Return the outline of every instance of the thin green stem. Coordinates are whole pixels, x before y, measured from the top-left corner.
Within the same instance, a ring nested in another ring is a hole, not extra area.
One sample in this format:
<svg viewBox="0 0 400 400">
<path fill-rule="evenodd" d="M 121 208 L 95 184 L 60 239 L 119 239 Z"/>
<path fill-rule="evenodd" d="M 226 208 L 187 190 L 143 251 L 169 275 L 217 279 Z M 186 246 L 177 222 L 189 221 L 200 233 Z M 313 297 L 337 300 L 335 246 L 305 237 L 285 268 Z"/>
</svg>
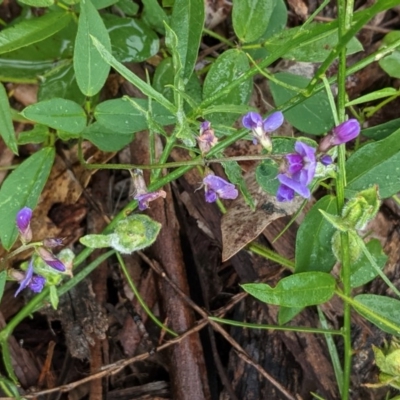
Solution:
<svg viewBox="0 0 400 400">
<path fill-rule="evenodd" d="M 307 19 L 303 24 L 301 27 L 302 30 L 309 25 L 320 12 L 329 4 L 330 0 L 324 0 L 321 4 Z"/>
<path fill-rule="evenodd" d="M 230 41 L 229 40 L 213 31 L 206 28 L 203 28 L 203 33 L 216 39 L 223 43 L 232 48 L 236 47 L 235 44 Z"/>
<path fill-rule="evenodd" d="M 338 122 L 345 122 L 346 88 L 346 44 L 350 38 L 351 25 L 353 12 L 353 4 L 352 0 L 338 0 L 338 19 L 339 23 L 338 36 L 339 63 L 338 74 Z M 344 345 L 344 360 L 342 390 L 341 391 L 343 400 L 348 400 L 350 387 L 351 365 L 352 350 L 351 345 L 351 308 L 349 303 L 344 303 L 344 319 L 343 323 Z M 351 277 L 350 265 L 349 232 L 340 232 L 343 285 L 344 296 L 351 297 L 351 288 L 350 275 Z M 345 144 L 339 146 L 338 153 L 338 170 L 336 183 L 337 201 L 338 211 L 341 212 L 344 204 L 344 191 L 346 184 L 345 153 Z M 351 36 L 355 35 L 354 31 Z"/>
<path fill-rule="evenodd" d="M 338 335 L 342 335 L 342 331 L 338 330 L 326 329 L 312 328 L 306 327 L 282 326 L 262 324 L 248 323 L 232 320 L 225 319 L 217 317 L 208 317 L 208 319 L 217 322 L 229 325 L 241 327 L 246 328 L 258 329 L 271 330 L 282 331 L 310 333 Z"/>
<path fill-rule="evenodd" d="M 157 318 L 152 312 L 143 299 L 130 276 L 123 259 L 121 255 L 117 251 L 116 255 L 119 262 L 121 268 L 130 287 L 132 291 L 136 297 L 139 303 L 152 321 L 163 330 L 170 334 L 174 337 L 178 337 L 179 335 L 167 327 L 160 321 Z"/>
<path fill-rule="evenodd" d="M 265 247 L 256 243 L 252 242 L 246 246 L 251 251 L 265 258 L 278 263 L 283 266 L 288 268 L 292 271 L 294 271 L 295 266 L 294 262 L 284 257 Z"/>
</svg>

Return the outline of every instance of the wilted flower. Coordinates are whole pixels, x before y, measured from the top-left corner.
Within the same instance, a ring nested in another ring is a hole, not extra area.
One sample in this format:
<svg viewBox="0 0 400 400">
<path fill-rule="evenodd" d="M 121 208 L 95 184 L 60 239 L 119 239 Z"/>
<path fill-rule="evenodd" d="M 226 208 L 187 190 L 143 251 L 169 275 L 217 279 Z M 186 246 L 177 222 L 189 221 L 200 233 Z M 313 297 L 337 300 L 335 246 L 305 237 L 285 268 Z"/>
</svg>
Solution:
<svg viewBox="0 0 400 400">
<path fill-rule="evenodd" d="M 252 130 L 254 136 L 253 143 L 255 144 L 259 141 L 266 150 L 271 151 L 272 149 L 272 142 L 269 134 L 279 128 L 282 124 L 284 120 L 283 114 L 280 112 L 275 112 L 270 115 L 265 119 L 263 120 L 260 114 L 253 112 L 248 112 L 242 119 L 242 123 L 245 128 Z"/>
<path fill-rule="evenodd" d="M 47 238 L 43 240 L 43 245 L 48 248 L 58 247 L 58 246 L 62 245 L 63 241 L 63 239 L 61 238 Z"/>
<path fill-rule="evenodd" d="M 24 207 L 17 213 L 16 220 L 17 227 L 19 231 L 21 239 L 23 243 L 27 243 L 31 241 L 32 239 L 32 231 L 30 226 L 30 222 L 32 217 L 32 211 L 29 207 Z"/>
<path fill-rule="evenodd" d="M 355 119 L 350 119 L 333 128 L 332 132 L 327 135 L 321 140 L 318 148 L 319 152 L 326 152 L 331 148 L 338 145 L 349 142 L 358 136 L 360 132 L 361 128 L 359 122 Z"/>
<path fill-rule="evenodd" d="M 133 199 L 138 200 L 138 206 L 140 211 L 146 210 L 149 206 L 149 202 L 161 197 L 166 199 L 166 193 L 165 191 L 160 189 L 160 190 L 154 192 L 150 192 L 141 194 L 137 194 Z"/>
<path fill-rule="evenodd" d="M 43 290 L 46 280 L 45 278 L 39 275 L 34 275 L 33 272 L 33 262 L 32 258 L 29 262 L 24 278 L 19 282 L 20 285 L 16 292 L 14 296 L 15 297 L 24 289 L 27 287 L 31 289 L 34 293 L 39 293 Z"/>
<path fill-rule="evenodd" d="M 38 247 L 36 250 L 39 255 L 46 264 L 55 269 L 63 273 L 66 269 L 63 263 L 48 250 L 43 247 Z"/>
<path fill-rule="evenodd" d="M 213 129 L 211 129 L 211 123 L 208 121 L 204 121 L 200 126 L 200 134 L 197 138 L 196 136 L 201 153 L 204 154 L 208 153 L 210 149 L 218 143 L 218 140 Z"/>
<path fill-rule="evenodd" d="M 205 187 L 205 198 L 206 202 L 210 203 L 215 202 L 217 198 L 228 199 L 234 199 L 238 196 L 238 192 L 234 185 L 230 183 L 219 177 L 212 174 L 208 174 L 203 180 L 203 183 Z"/>
</svg>

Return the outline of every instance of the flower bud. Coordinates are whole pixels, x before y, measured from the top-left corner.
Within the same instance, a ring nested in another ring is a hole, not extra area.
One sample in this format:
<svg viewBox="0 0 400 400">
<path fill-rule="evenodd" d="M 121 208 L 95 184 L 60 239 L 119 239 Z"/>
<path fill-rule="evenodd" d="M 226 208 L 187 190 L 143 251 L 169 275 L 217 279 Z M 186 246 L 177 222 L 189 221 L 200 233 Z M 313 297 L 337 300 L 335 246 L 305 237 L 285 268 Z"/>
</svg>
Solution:
<svg viewBox="0 0 400 400">
<path fill-rule="evenodd" d="M 32 217 L 32 211 L 29 207 L 24 207 L 17 213 L 16 220 L 17 227 L 19 231 L 21 240 L 23 243 L 27 243 L 31 241 L 32 239 L 32 231 L 30 226 L 30 222 Z"/>
<path fill-rule="evenodd" d="M 36 249 L 39 255 L 46 264 L 55 269 L 63 273 L 66 269 L 63 263 L 57 258 L 48 250 L 43 247 L 39 247 Z"/>
</svg>

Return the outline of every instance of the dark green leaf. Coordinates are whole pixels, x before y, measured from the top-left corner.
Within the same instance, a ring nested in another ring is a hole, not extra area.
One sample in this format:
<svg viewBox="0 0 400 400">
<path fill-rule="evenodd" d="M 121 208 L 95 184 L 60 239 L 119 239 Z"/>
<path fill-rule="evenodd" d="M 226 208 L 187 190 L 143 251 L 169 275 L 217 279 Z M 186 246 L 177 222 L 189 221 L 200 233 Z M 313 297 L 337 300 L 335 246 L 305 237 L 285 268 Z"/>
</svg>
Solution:
<svg viewBox="0 0 400 400">
<path fill-rule="evenodd" d="M 83 104 L 85 97 L 80 90 L 76 81 L 72 61 L 70 63 L 66 63 L 49 71 L 41 78 L 41 82 L 38 93 L 38 100 L 42 101 L 55 98 L 61 98 L 71 100 L 76 102 L 79 104 Z"/>
<path fill-rule="evenodd" d="M 93 45 L 91 37 L 94 37 L 101 42 L 107 51 L 111 51 L 111 45 L 107 30 L 98 12 L 93 5 L 90 0 L 81 0 L 81 13 L 79 17 L 78 30 L 75 43 L 74 56 L 74 68 L 78 85 L 83 94 L 87 96 L 92 96 L 98 93 L 103 86 L 108 76 L 110 69 L 109 65 L 106 63 Z"/>
<path fill-rule="evenodd" d="M 54 129 L 58 129 L 64 131 L 77 134 L 83 131 L 86 125 L 86 115 L 81 106 L 70 100 L 66 100 L 59 98 L 55 98 L 55 99 L 39 102 L 25 108 L 21 113 L 25 118 L 48 126 Z"/>
<path fill-rule="evenodd" d="M 55 153 L 54 148 L 43 148 L 23 162 L 8 176 L 2 185 L 0 191 L 0 219 L 2 222 L 2 228 L 0 231 L 0 236 L 3 247 L 8 251 L 17 239 L 18 233 L 15 221 L 17 212 L 24 207 L 35 208 L 47 179 L 54 161 Z"/>
<path fill-rule="evenodd" d="M 155 55 L 159 49 L 159 39 L 155 32 L 142 22 L 131 18 L 122 18 L 109 14 L 104 14 L 103 19 L 104 23 L 108 31 L 110 37 L 112 48 L 112 53 L 116 59 L 122 62 L 142 62 Z"/>
<path fill-rule="evenodd" d="M 159 34 L 165 35 L 165 31 L 164 22 L 168 24 L 170 17 L 166 14 L 164 10 L 159 4 L 157 0 L 142 0 L 143 6 L 144 6 L 142 16 L 143 21 L 148 24 L 151 28 L 155 29 Z"/>
<path fill-rule="evenodd" d="M 138 4 L 135 3 L 130 0 L 119 0 L 117 4 L 117 6 L 124 14 L 128 16 L 132 16 L 136 15 L 139 9 L 139 8 Z"/>
<path fill-rule="evenodd" d="M 400 336 L 400 301 L 389 297 L 370 294 L 362 294 L 355 297 L 354 300 L 357 304 L 352 304 L 356 311 L 383 331 L 396 336 Z"/>
<path fill-rule="evenodd" d="M 111 130 L 104 127 L 97 122 L 96 122 L 85 129 L 82 133 L 82 137 L 90 141 L 101 150 L 109 152 L 119 151 L 130 143 L 133 139 L 133 134 L 120 133 L 115 131 L 115 129 Z"/>
<path fill-rule="evenodd" d="M 71 23 L 71 18 L 72 14 L 67 12 L 51 12 L 41 17 L 27 20 L 25 20 L 15 25 L 0 32 L 0 54 L 6 53 L 29 45 L 45 39 L 53 35 Z"/>
<path fill-rule="evenodd" d="M 379 64 L 380 66 L 390 77 L 399 79 L 400 77 L 400 52 L 398 51 L 394 51 L 393 53 L 387 56 L 380 60 L 379 59 Z"/>
<path fill-rule="evenodd" d="M 379 274 L 376 270 L 371 264 L 364 253 L 363 253 L 360 259 L 358 259 L 355 263 L 351 264 L 351 275 L 350 279 L 351 283 L 351 287 L 355 288 L 363 285 L 369 282 L 375 278 Z M 387 261 L 388 257 L 383 251 L 381 243 L 376 239 L 371 239 L 366 245 L 368 250 L 374 259 L 380 269 L 383 269 Z"/>
<path fill-rule="evenodd" d="M 373 127 L 367 128 L 362 130 L 362 135 L 367 137 L 371 139 L 378 140 L 384 139 L 399 129 L 400 129 L 400 118 L 398 118 L 387 122 Z"/>
<path fill-rule="evenodd" d="M 198 56 L 198 52 L 204 23 L 204 12 L 205 8 L 204 4 L 204 0 L 175 0 L 171 20 L 171 29 L 175 32 L 178 41 L 177 48 L 183 68 L 182 75 L 185 85 L 192 73 Z"/>
<path fill-rule="evenodd" d="M 129 134 L 143 130 L 148 128 L 146 117 L 143 113 L 134 108 L 130 102 L 122 98 L 120 99 L 109 100 L 99 104 L 96 108 L 94 114 L 98 122 L 105 127 L 111 130 L 114 130 L 122 134 Z M 175 123 L 175 117 L 171 114 L 163 107 L 152 101 L 152 118 L 161 125 L 169 125 Z M 135 98 L 133 100 L 141 106 L 144 110 L 148 110 L 148 100 Z"/>
<path fill-rule="evenodd" d="M 219 56 L 212 66 L 205 79 L 203 90 L 203 98 L 206 99 L 220 92 L 225 87 L 236 80 L 244 73 L 248 71 L 249 67 L 248 59 L 243 52 L 235 49 L 229 49 Z M 207 113 L 212 111 L 213 105 L 218 106 L 222 104 L 237 105 L 247 104 L 249 100 L 253 85 L 251 78 L 239 86 L 231 90 L 228 94 L 218 98 L 214 104 L 207 109 Z M 221 113 L 208 114 L 207 119 L 214 124 L 221 124 L 230 125 L 239 117 L 235 114 Z"/>
<path fill-rule="evenodd" d="M 257 182 L 264 191 L 272 195 L 276 195 L 280 183 L 277 179 L 277 175 L 279 174 L 279 170 L 278 166 L 275 161 L 270 159 L 266 159 L 259 164 L 256 169 L 256 178 Z"/>
<path fill-rule="evenodd" d="M 0 82 L 0 134 L 8 148 L 15 154 L 18 154 L 18 148 L 13 125 L 10 108 L 8 97 L 4 87 Z"/>
<path fill-rule="evenodd" d="M 265 28 L 269 25 L 272 14 L 278 0 L 237 0 L 233 2 L 232 16 L 233 28 L 238 38 L 243 42 L 251 42 L 260 38 L 265 31 Z"/>
<path fill-rule="evenodd" d="M 365 189 L 375 184 L 379 185 L 379 193 L 382 198 L 387 198 L 397 193 L 400 189 L 400 130 L 398 130 L 387 138 L 377 142 L 368 144 L 362 147 L 353 154 L 346 163 L 347 180 L 348 184 L 345 193 L 347 197 L 353 197 L 360 191 Z"/>
<path fill-rule="evenodd" d="M 7 272 L 6 270 L 2 270 L 0 273 L 0 303 L 1 301 L 3 296 L 5 285 L 7 278 Z"/>
<path fill-rule="evenodd" d="M 296 237 L 296 245 L 295 268 L 296 273 L 298 272 L 313 271 L 330 272 L 335 263 L 335 258 L 332 251 L 332 244 L 331 242 L 335 229 L 323 216 L 319 210 L 323 210 L 328 213 L 336 215 L 337 211 L 336 198 L 332 196 L 325 196 L 316 203 L 307 214 L 305 218 L 301 224 Z"/>
<path fill-rule="evenodd" d="M 322 91 L 311 96 L 298 105 L 285 112 L 285 119 L 297 129 L 305 133 L 316 135 L 320 135 L 330 130 L 334 125 L 334 121 L 333 116 L 326 93 Z M 276 73 L 275 78 L 284 83 L 298 88 L 298 92 L 279 85 L 274 82 L 270 81 L 270 87 L 276 106 L 282 105 L 294 97 L 304 88 L 308 85 L 310 79 L 288 73 Z"/>
<path fill-rule="evenodd" d="M 295 307 L 299 308 L 323 303 L 329 300 L 334 295 L 336 280 L 329 274 L 321 272 L 302 272 L 304 273 L 295 274 L 280 280 L 274 289 L 267 284 L 259 283 L 247 284 L 241 285 L 244 290 L 261 301 L 270 304 L 288 307 Z"/>
</svg>

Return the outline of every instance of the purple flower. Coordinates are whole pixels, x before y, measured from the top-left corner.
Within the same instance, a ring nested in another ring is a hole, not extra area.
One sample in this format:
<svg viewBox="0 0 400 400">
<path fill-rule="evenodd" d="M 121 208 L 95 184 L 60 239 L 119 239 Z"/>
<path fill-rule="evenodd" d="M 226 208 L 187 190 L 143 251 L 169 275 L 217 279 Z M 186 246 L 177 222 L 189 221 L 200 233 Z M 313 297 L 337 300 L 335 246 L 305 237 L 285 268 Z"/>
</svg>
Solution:
<svg viewBox="0 0 400 400">
<path fill-rule="evenodd" d="M 311 194 L 309 189 L 307 185 L 284 174 L 279 174 L 277 177 L 281 184 L 279 188 L 278 187 L 277 197 L 286 198 L 292 198 L 289 200 L 283 200 L 285 201 L 289 201 L 293 199 L 293 196 L 290 195 L 288 188 L 305 198 L 309 198 Z M 280 201 L 282 200 L 277 199 Z"/>
<path fill-rule="evenodd" d="M 205 187 L 205 198 L 206 202 L 210 203 L 215 202 L 217 198 L 228 199 L 234 199 L 238 196 L 238 192 L 234 185 L 230 183 L 219 177 L 212 174 L 208 174 L 203 180 L 203 183 Z"/>
<path fill-rule="evenodd" d="M 288 175 L 293 179 L 304 185 L 308 185 L 313 179 L 315 174 L 316 164 L 315 150 L 313 147 L 309 146 L 302 142 L 296 141 L 295 148 L 296 152 L 286 155 L 286 158 L 288 162 L 287 171 Z"/>
<path fill-rule="evenodd" d="M 200 129 L 200 136 L 196 137 L 200 149 L 202 154 L 204 154 L 208 153 L 210 149 L 218 143 L 218 139 L 215 135 L 215 133 L 213 129 L 211 129 L 211 124 L 209 121 L 205 121 L 201 124 Z"/>
<path fill-rule="evenodd" d="M 146 210 L 149 206 L 149 202 L 153 201 L 160 197 L 165 198 L 167 193 L 163 190 L 158 190 L 158 191 L 146 193 L 138 194 L 133 198 L 138 201 L 139 210 L 144 211 L 142 210 Z"/>
<path fill-rule="evenodd" d="M 32 240 L 32 231 L 30 227 L 30 223 L 32 216 L 32 211 L 29 207 L 24 207 L 17 213 L 16 220 L 17 227 L 19 231 L 21 239 L 24 243 L 27 243 Z"/>
<path fill-rule="evenodd" d="M 277 194 L 277 200 L 280 202 L 288 202 L 293 200 L 294 198 L 294 194 L 295 194 L 294 190 L 287 186 L 283 184 L 281 184 L 278 189 Z"/>
<path fill-rule="evenodd" d="M 34 293 L 39 293 L 43 290 L 46 280 L 45 278 L 39 275 L 34 275 L 33 272 L 33 261 L 32 258 L 29 262 L 24 278 L 19 282 L 20 285 L 16 292 L 14 296 L 15 298 L 24 288 L 29 287 Z"/>
<path fill-rule="evenodd" d="M 257 144 L 258 140 L 262 144 L 264 148 L 271 152 L 272 148 L 272 142 L 269 134 L 279 128 L 282 124 L 284 120 L 283 114 L 280 112 L 275 112 L 270 115 L 264 120 L 262 118 L 260 114 L 253 112 L 248 112 L 242 119 L 242 123 L 245 128 L 252 130 L 254 136 L 253 143 Z"/>
<path fill-rule="evenodd" d="M 39 247 L 38 246 L 37 251 L 39 255 L 46 264 L 55 269 L 63 273 L 66 269 L 63 263 L 57 258 L 48 250 L 43 247 Z"/>
<path fill-rule="evenodd" d="M 325 136 L 320 142 L 318 150 L 321 152 L 326 152 L 331 148 L 338 145 L 349 142 L 358 136 L 360 132 L 361 128 L 359 122 L 355 119 L 350 119 L 333 128 L 331 133 Z"/>
</svg>

